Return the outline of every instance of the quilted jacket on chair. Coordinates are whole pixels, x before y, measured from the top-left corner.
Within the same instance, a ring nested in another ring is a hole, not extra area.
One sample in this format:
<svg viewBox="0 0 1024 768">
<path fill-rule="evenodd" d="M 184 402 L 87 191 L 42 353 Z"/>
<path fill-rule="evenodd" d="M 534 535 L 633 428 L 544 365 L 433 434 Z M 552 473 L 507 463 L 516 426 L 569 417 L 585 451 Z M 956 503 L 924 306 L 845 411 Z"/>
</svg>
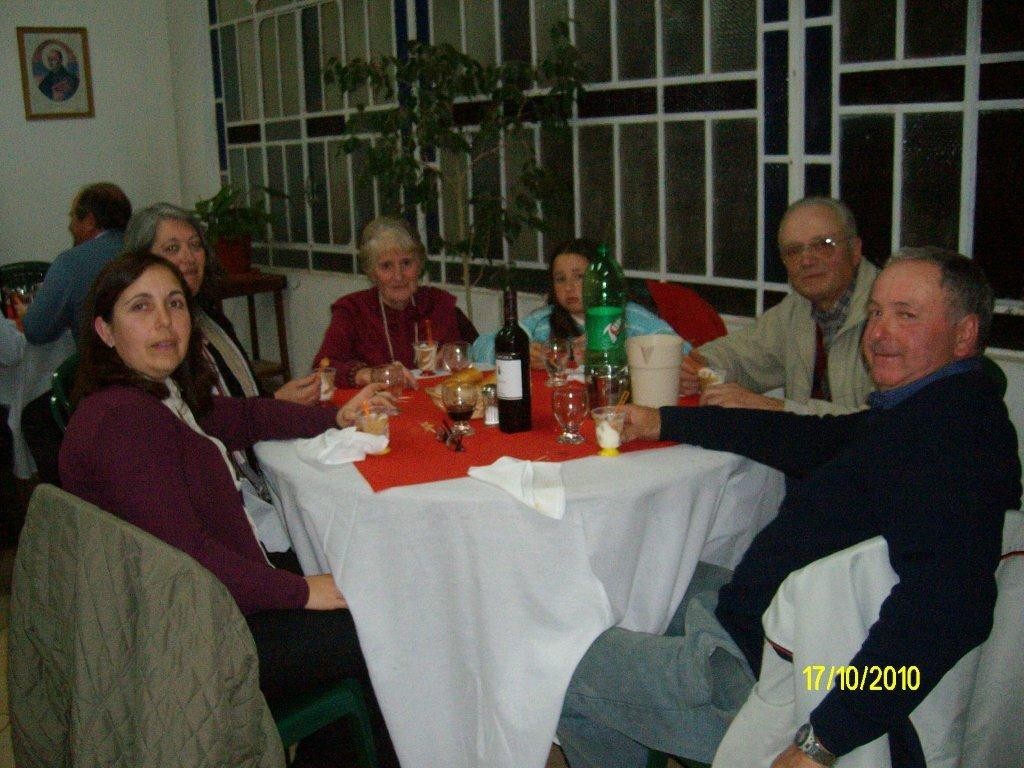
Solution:
<svg viewBox="0 0 1024 768">
<path fill-rule="evenodd" d="M 240 611 L 220 581 L 188 556 L 143 531 L 53 486 L 41 485 L 33 496 L 17 552 L 12 593 L 9 676 L 10 712 L 15 759 L 19 768 L 42 766 L 160 766 L 280 768 L 285 757 L 274 722 L 258 686 L 258 666 L 254 642 Z"/>
</svg>

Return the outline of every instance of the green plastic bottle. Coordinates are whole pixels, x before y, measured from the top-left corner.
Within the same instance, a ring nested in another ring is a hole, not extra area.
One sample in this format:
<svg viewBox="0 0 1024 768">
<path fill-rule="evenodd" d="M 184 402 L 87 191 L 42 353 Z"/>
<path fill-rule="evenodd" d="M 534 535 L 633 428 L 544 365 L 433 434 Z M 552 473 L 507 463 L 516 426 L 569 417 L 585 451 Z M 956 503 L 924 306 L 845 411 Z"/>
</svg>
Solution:
<svg viewBox="0 0 1024 768">
<path fill-rule="evenodd" d="M 626 329 L 625 317 L 626 293 L 625 277 L 620 265 L 610 254 L 607 245 L 598 246 L 596 257 L 589 265 L 583 279 L 583 297 L 587 343 L 584 362 L 591 407 L 616 404 L 623 389 L 628 386 L 628 367 L 625 347 Z"/>
</svg>

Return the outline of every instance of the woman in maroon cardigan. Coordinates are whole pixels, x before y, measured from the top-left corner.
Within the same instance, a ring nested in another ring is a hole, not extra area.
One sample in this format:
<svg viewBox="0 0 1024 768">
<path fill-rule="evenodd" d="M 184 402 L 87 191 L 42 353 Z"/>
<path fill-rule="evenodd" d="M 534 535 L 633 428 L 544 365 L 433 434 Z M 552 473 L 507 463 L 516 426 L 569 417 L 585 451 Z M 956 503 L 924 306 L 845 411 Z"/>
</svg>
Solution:
<svg viewBox="0 0 1024 768">
<path fill-rule="evenodd" d="M 110 262 L 97 277 L 86 306 L 92 324 L 83 329 L 75 391 L 77 404 L 60 451 L 60 475 L 65 489 L 140 527 L 193 557 L 224 583 L 247 618 L 258 651 L 261 687 L 270 702 L 346 677 L 362 678 L 371 693 L 367 673 L 347 604 L 330 574 L 303 576 L 270 566 L 241 503 L 239 484 L 227 454 L 265 439 L 312 437 L 332 427 L 348 425 L 364 399 L 382 396 L 369 386 L 338 411 L 261 398 L 224 398 L 211 395 L 212 376 L 193 327 L 195 301 L 179 271 L 163 258 L 138 250 Z M 381 751 L 387 756 L 391 748 L 372 695 L 368 695 L 383 742 Z"/>
<path fill-rule="evenodd" d="M 358 257 L 360 267 L 373 283 L 374 287 L 342 296 L 331 307 L 331 320 L 313 364 L 315 368 L 325 357 L 336 370 L 336 380 L 340 387 L 362 386 L 370 382 L 372 366 L 398 360 L 408 369 L 415 368 L 413 345 L 429 335 L 440 344 L 451 341 L 473 342 L 479 336 L 472 323 L 457 306 L 454 295 L 439 289 L 417 285 L 425 263 L 425 249 L 416 232 L 403 218 L 382 215 L 368 223 L 360 235 Z"/>
</svg>

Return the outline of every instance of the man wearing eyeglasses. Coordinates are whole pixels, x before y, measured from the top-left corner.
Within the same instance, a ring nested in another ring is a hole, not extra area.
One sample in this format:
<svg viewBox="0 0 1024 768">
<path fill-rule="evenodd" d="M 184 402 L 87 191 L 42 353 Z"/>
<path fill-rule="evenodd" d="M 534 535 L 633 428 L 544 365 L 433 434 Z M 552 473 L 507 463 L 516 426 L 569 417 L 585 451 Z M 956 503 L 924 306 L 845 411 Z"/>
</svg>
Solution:
<svg viewBox="0 0 1024 768">
<path fill-rule="evenodd" d="M 837 199 L 810 196 L 791 204 L 781 220 L 778 236 L 780 254 L 794 292 L 764 314 L 751 326 L 705 344 L 683 360 L 680 378 L 681 394 L 698 393 L 698 371 L 707 366 L 722 373 L 726 383 L 708 386 L 702 394 L 700 404 L 818 414 L 846 413 L 861 409 L 873 387 L 858 349 L 864 323 L 866 303 L 878 269 L 862 258 L 861 243 L 851 211 Z M 782 387 L 784 398 L 770 397 L 763 393 Z"/>
</svg>

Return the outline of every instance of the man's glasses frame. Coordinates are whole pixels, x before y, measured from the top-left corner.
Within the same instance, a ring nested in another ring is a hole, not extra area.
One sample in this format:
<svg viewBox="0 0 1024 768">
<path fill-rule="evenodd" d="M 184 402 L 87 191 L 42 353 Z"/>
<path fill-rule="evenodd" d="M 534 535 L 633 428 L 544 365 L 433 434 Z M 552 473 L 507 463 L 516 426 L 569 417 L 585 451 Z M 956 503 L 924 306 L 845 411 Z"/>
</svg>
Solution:
<svg viewBox="0 0 1024 768">
<path fill-rule="evenodd" d="M 780 256 L 783 262 L 787 263 L 792 262 L 802 257 L 805 252 L 809 252 L 813 258 L 822 260 L 831 258 L 841 245 L 853 239 L 853 235 L 845 236 L 831 236 L 815 238 L 806 243 L 797 243 L 780 246 Z"/>
</svg>

